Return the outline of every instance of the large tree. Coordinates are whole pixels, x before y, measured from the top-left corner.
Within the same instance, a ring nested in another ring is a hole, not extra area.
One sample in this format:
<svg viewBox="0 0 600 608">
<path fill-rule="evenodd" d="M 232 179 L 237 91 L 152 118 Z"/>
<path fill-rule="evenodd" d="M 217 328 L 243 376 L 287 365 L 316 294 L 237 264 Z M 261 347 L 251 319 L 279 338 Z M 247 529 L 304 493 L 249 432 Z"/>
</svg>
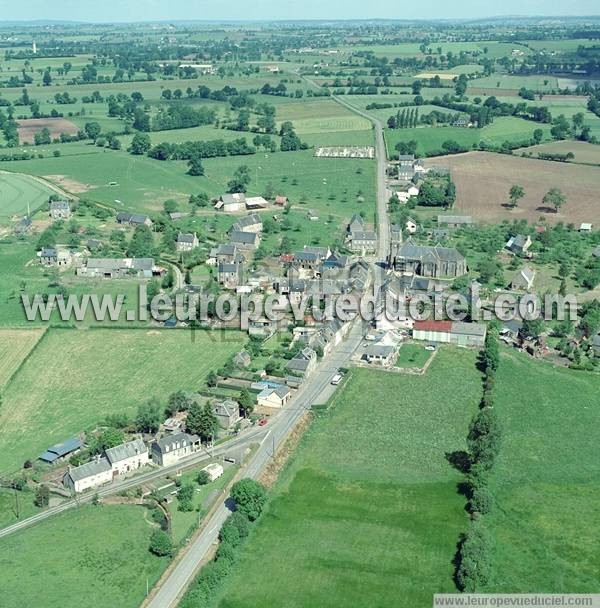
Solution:
<svg viewBox="0 0 600 608">
<path fill-rule="evenodd" d="M 509 199 L 512 207 L 517 207 L 519 201 L 524 197 L 525 193 L 524 188 L 518 185 L 514 185 L 510 188 L 509 195 Z"/>
<path fill-rule="evenodd" d="M 249 478 L 245 478 L 232 485 L 231 496 L 235 503 L 237 511 L 244 513 L 250 521 L 256 520 L 260 515 L 266 501 L 266 493 L 264 487 L 258 482 Z"/>
<path fill-rule="evenodd" d="M 560 209 L 567 201 L 566 197 L 562 191 L 558 188 L 554 187 L 549 190 L 545 195 L 543 199 L 543 204 L 547 206 L 554 206 L 556 213 L 558 213 Z"/>
<path fill-rule="evenodd" d="M 217 431 L 218 425 L 217 419 L 210 405 L 206 404 L 202 405 L 198 403 L 194 403 L 189 410 L 186 423 L 187 430 L 191 433 L 198 435 L 203 441 L 207 441 L 214 437 Z"/>
</svg>

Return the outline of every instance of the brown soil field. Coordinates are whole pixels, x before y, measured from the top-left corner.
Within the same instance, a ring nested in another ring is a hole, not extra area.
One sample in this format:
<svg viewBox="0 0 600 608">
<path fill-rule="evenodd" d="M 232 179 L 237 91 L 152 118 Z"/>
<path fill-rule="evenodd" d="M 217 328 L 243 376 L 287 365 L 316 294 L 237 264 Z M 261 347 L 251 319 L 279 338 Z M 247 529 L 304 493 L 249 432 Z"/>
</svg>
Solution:
<svg viewBox="0 0 600 608">
<path fill-rule="evenodd" d="M 79 127 L 70 121 L 63 118 L 42 118 L 38 119 L 23 119 L 18 121 L 18 131 L 20 143 L 34 143 L 34 135 L 46 127 L 50 131 L 50 135 L 52 139 L 59 137 L 61 133 L 66 133 L 70 135 L 75 135 L 79 131 Z"/>
<path fill-rule="evenodd" d="M 600 145 L 596 145 L 585 142 L 569 140 L 564 140 L 560 141 L 554 141 L 530 147 L 519 149 L 514 151 L 515 154 L 527 153 L 526 154 L 532 153 L 534 159 L 538 152 L 543 153 L 565 154 L 572 152 L 575 156 L 574 160 L 570 161 L 572 163 L 579 163 L 600 165 Z"/>
<path fill-rule="evenodd" d="M 450 167 L 457 194 L 455 209 L 482 222 L 497 223 L 503 220 L 525 219 L 536 223 L 542 216 L 550 223 L 564 222 L 578 224 L 582 222 L 592 222 L 596 227 L 600 226 L 600 168 L 582 165 L 544 161 L 522 157 L 481 152 L 469 152 L 464 154 L 427 159 L 427 166 Z M 559 187 L 567 198 L 567 203 L 558 214 L 543 205 L 542 200 L 546 192 L 553 187 Z M 509 191 L 512 185 L 520 185 L 525 189 L 525 195 L 515 210 L 507 205 Z"/>
</svg>

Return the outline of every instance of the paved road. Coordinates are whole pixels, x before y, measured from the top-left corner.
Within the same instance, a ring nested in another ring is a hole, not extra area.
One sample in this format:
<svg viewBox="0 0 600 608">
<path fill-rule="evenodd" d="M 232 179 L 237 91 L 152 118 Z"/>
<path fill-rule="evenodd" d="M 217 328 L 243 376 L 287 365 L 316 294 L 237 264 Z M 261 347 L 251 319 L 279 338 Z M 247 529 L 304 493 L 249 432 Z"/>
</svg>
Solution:
<svg viewBox="0 0 600 608">
<path fill-rule="evenodd" d="M 245 477 L 257 478 L 273 454 L 273 450 L 280 446 L 303 414 L 329 386 L 331 379 L 338 369 L 347 365 L 353 353 L 361 342 L 364 330 L 361 322 L 357 321 L 351 329 L 347 338 L 336 347 L 311 375 L 311 379 L 300 388 L 291 402 L 275 419 L 259 448 L 250 461 L 244 473 Z M 179 598 L 188 586 L 202 561 L 213 544 L 217 541 L 220 528 L 230 512 L 223 499 L 201 532 L 192 543 L 185 554 L 153 597 L 144 606 L 148 608 L 171 608 L 177 604 Z"/>
<path fill-rule="evenodd" d="M 106 486 L 98 488 L 97 494 L 101 498 L 116 494 L 123 491 L 131 489 L 173 473 L 209 460 L 215 456 L 226 455 L 254 443 L 262 441 L 268 432 L 267 428 L 254 428 L 223 444 L 215 447 L 210 453 L 205 450 L 196 453 L 171 466 L 155 468 L 150 471 L 133 477 L 117 480 Z M 0 538 L 6 537 L 18 531 L 29 527 L 70 509 L 91 502 L 96 492 L 82 495 L 40 512 L 35 515 L 17 522 L 0 530 Z"/>
</svg>

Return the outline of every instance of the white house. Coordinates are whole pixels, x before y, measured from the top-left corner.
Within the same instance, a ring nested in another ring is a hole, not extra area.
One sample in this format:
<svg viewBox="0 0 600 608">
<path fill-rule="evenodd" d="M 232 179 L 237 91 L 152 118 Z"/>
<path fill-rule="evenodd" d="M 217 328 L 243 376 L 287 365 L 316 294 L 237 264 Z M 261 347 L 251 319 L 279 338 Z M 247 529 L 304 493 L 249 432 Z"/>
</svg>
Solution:
<svg viewBox="0 0 600 608">
<path fill-rule="evenodd" d="M 223 475 L 224 470 L 223 466 L 217 463 L 213 463 L 208 465 L 201 470 L 205 471 L 208 475 L 211 481 L 214 481 L 219 478 Z"/>
<path fill-rule="evenodd" d="M 282 408 L 288 403 L 292 395 L 291 390 L 285 386 L 280 386 L 276 387 L 271 387 L 263 389 L 257 396 L 257 403 L 259 406 L 275 408 Z"/>
<path fill-rule="evenodd" d="M 162 466 L 168 466 L 176 463 L 183 458 L 193 453 L 199 449 L 201 444 L 200 438 L 195 435 L 179 432 L 162 438 L 156 441 L 152 445 L 152 460 Z"/>
<path fill-rule="evenodd" d="M 579 232 L 586 233 L 590 233 L 592 230 L 592 224 L 590 223 L 581 223 L 579 230 Z"/>
<path fill-rule="evenodd" d="M 63 478 L 63 484 L 75 492 L 79 493 L 91 488 L 95 488 L 112 481 L 113 477 L 112 467 L 106 458 L 99 457 L 92 461 L 77 467 L 71 468 L 66 472 Z"/>
<path fill-rule="evenodd" d="M 139 438 L 134 440 L 105 450 L 105 455 L 111 466 L 114 475 L 122 475 L 145 466 L 149 463 L 149 453 L 146 444 Z"/>
<path fill-rule="evenodd" d="M 69 202 L 65 200 L 60 200 L 56 201 L 50 201 L 50 209 L 49 216 L 53 221 L 69 219 L 71 216 L 71 211 Z"/>
<path fill-rule="evenodd" d="M 407 218 L 405 225 L 406 229 L 409 234 L 415 234 L 417 230 L 417 225 L 415 221 L 411 218 Z"/>
</svg>

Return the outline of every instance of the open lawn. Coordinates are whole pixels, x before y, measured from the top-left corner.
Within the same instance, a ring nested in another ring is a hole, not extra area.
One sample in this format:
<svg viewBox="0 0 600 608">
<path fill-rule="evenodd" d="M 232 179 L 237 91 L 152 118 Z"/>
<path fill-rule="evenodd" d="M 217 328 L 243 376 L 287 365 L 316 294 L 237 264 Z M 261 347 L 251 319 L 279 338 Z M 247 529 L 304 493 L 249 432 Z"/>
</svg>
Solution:
<svg viewBox="0 0 600 608">
<path fill-rule="evenodd" d="M 229 355 L 238 350 L 244 338 L 241 333 L 196 331 L 194 336 L 187 330 L 71 330 L 51 329 L 42 342 L 5 389 L 0 414 L 0 448 L 3 454 L 2 471 L 15 470 L 28 458 L 34 458 L 47 447 L 102 421 L 106 415 L 118 413 L 135 414 L 138 405 L 155 396 L 163 401 L 172 391 L 196 389 L 209 371 L 220 367 Z"/>
<path fill-rule="evenodd" d="M 592 167 L 482 152 L 470 152 L 465 154 L 429 159 L 426 164 L 450 167 L 457 191 L 456 210 L 485 222 L 496 223 L 503 220 L 524 219 L 535 223 L 543 215 L 550 223 L 563 222 L 579 223 L 584 222 L 600 223 L 600 205 L 597 194 L 600 183 L 600 169 Z M 567 198 L 567 203 L 558 214 L 543 205 L 542 200 L 546 192 L 553 187 L 559 187 Z M 515 210 L 506 206 L 510 187 L 515 184 L 524 187 L 525 195 Z"/>
<path fill-rule="evenodd" d="M 3 364 L 0 368 L 0 390 L 4 387 L 43 335 L 44 329 L 0 329 L 0 360 Z"/>
<path fill-rule="evenodd" d="M 400 348 L 396 362 L 396 367 L 405 368 L 423 368 L 429 359 L 432 353 L 426 350 L 422 344 L 414 343 L 404 343 Z"/>
<path fill-rule="evenodd" d="M 0 172 L 0 219 L 5 219 L 17 215 L 26 215 L 28 208 L 28 204 L 32 213 L 47 202 L 50 195 L 54 193 L 52 189 L 40 182 L 27 175 L 15 173 Z M 12 170 L 14 167 L 5 167 Z"/>
<path fill-rule="evenodd" d="M 3 608 L 21 608 L 25 606 L 38 606 L 42 608 L 79 608 L 83 604 L 97 608 L 133 608 L 141 603 L 145 595 L 147 582 L 152 587 L 168 563 L 168 558 L 153 557 L 148 548 L 152 527 L 146 518 L 148 513 L 143 507 L 130 505 L 96 506 L 87 505 L 57 516 L 40 525 L 21 532 L 3 541 L 0 547 L 0 562 L 3 566 L 0 581 L 0 594 Z"/>
<path fill-rule="evenodd" d="M 504 429 L 504 438 L 492 485 L 497 504 L 489 519 L 495 542 L 493 580 L 487 591 L 507 592 L 591 593 L 598 589 L 600 582 L 600 563 L 596 540 L 600 532 L 600 514 L 597 508 L 600 498 L 600 488 L 595 481 L 600 473 L 596 430 L 600 422 L 600 411 L 597 406 L 600 392 L 600 377 L 539 363 L 524 355 L 505 350 L 501 358 L 496 384 L 496 410 Z"/>
<path fill-rule="evenodd" d="M 465 428 L 477 406 L 481 379 L 475 367 L 475 354 L 471 351 L 442 349 L 427 375 L 418 377 L 356 369 L 328 411 L 316 417 L 279 481 L 265 514 L 252 534 L 235 569 L 216 604 L 222 608 L 248 608 L 260 605 L 295 607 L 364 607 L 397 605 L 400 597 L 404 607 L 430 608 L 433 592 L 453 592 L 452 561 L 458 536 L 466 524 L 463 498 L 455 491 L 459 476 L 445 460 L 445 452 L 464 448 Z"/>
</svg>

